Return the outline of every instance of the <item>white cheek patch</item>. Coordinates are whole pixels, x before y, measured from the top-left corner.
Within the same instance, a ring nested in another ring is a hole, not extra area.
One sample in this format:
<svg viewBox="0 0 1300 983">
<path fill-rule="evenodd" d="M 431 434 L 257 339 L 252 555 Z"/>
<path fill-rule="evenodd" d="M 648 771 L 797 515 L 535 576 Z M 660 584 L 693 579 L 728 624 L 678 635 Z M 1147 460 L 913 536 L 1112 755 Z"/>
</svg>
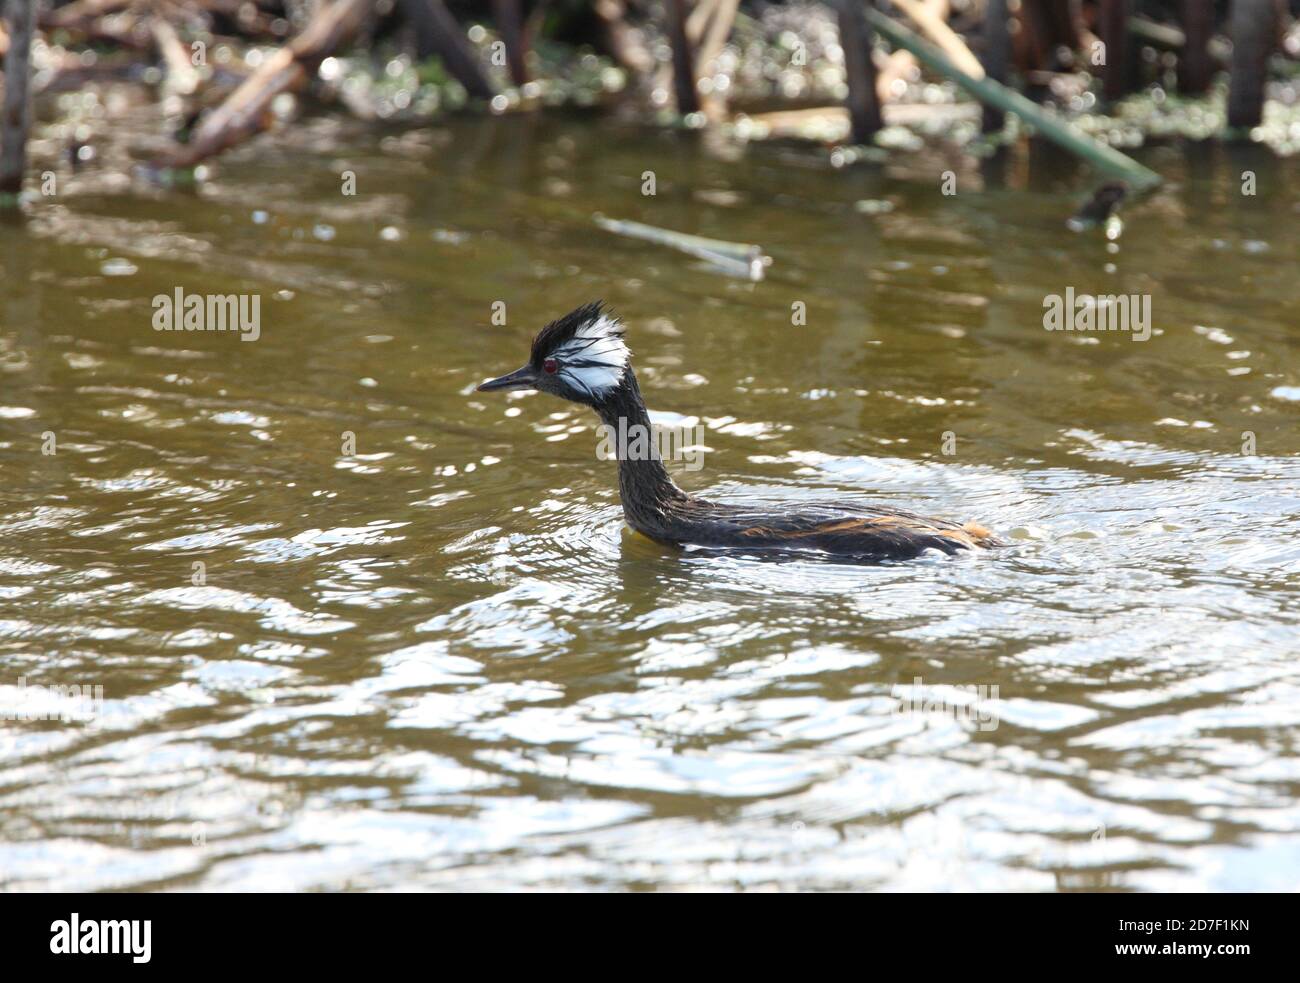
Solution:
<svg viewBox="0 0 1300 983">
<path fill-rule="evenodd" d="M 631 353 L 622 340 L 623 326 L 616 320 L 603 316 L 578 329 L 573 338 L 555 350 L 552 354 L 559 364 L 559 375 L 569 386 L 594 398 L 599 398 L 618 386 L 628 365 Z"/>
</svg>

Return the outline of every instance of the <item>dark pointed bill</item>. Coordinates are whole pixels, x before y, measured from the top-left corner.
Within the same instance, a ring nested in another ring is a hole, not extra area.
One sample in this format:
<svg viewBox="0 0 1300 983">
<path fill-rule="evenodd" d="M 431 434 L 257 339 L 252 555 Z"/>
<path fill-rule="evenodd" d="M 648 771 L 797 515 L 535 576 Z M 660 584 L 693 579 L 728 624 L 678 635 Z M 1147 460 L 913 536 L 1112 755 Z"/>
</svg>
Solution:
<svg viewBox="0 0 1300 983">
<path fill-rule="evenodd" d="M 515 390 L 528 390 L 536 388 L 536 375 L 532 365 L 527 365 L 513 372 L 501 377 L 487 381 L 477 387 L 477 391 L 481 392 Z"/>
</svg>

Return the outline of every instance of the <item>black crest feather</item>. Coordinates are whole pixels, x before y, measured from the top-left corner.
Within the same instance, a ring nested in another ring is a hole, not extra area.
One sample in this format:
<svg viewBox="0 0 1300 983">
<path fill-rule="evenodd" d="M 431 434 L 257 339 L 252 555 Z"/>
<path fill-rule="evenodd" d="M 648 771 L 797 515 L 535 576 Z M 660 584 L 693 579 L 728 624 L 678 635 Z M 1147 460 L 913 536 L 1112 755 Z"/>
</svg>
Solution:
<svg viewBox="0 0 1300 983">
<path fill-rule="evenodd" d="M 602 300 L 597 300 L 579 307 L 546 325 L 534 338 L 531 351 L 531 362 L 535 365 L 540 365 L 543 360 L 558 347 L 572 339 L 579 328 L 604 316 L 612 316 L 605 308 Z"/>
</svg>

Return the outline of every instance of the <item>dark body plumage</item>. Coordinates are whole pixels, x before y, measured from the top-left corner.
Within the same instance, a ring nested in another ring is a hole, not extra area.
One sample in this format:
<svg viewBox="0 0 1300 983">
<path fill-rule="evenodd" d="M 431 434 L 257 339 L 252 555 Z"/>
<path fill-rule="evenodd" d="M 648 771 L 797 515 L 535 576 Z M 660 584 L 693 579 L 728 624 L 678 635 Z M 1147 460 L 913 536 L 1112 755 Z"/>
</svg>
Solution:
<svg viewBox="0 0 1300 983">
<path fill-rule="evenodd" d="M 736 505 L 714 502 L 688 494 L 673 482 L 662 461 L 652 450 L 649 460 L 619 460 L 619 492 L 628 525 L 652 539 L 674 545 L 688 544 L 716 548 L 815 550 L 867 559 L 912 559 L 931 547 L 949 554 L 973 547 L 992 544 L 987 530 L 890 508 L 845 501 L 803 503 L 787 508 Z M 608 398 L 593 405 L 603 421 L 617 431 L 621 419 L 649 426 L 651 421 L 630 365 L 623 383 Z"/>
<path fill-rule="evenodd" d="M 676 485 L 652 445 L 643 460 L 619 455 L 619 491 L 626 521 L 635 530 L 660 543 L 746 551 L 787 551 L 812 550 L 870 561 L 915 558 L 931 548 L 950 555 L 963 550 L 1004 545 L 982 526 L 926 517 L 908 511 L 847 501 L 822 501 L 782 507 L 717 503 L 687 493 Z M 617 384 L 603 389 L 565 378 L 560 358 L 583 370 L 600 364 L 599 342 L 588 343 L 577 332 L 605 317 L 599 303 L 583 307 L 546 327 L 535 340 L 529 365 L 508 376 L 482 384 L 480 390 L 534 388 L 591 406 L 614 432 L 640 425 L 650 432 L 651 421 L 631 365 L 624 362 Z"/>
</svg>

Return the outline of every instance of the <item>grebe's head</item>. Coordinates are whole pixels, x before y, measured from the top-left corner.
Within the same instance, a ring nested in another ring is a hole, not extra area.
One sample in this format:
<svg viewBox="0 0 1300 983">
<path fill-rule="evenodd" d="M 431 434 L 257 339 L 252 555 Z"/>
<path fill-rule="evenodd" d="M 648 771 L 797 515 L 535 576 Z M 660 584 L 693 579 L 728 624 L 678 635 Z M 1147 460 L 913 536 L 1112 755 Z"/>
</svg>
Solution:
<svg viewBox="0 0 1300 983">
<path fill-rule="evenodd" d="M 583 306 L 548 324 L 534 339 L 529 363 L 510 374 L 484 382 L 477 391 L 520 390 L 538 390 L 591 406 L 604 402 L 622 383 L 629 369 L 630 352 L 623 340 L 624 328 L 615 316 L 604 310 L 600 300 Z"/>
</svg>

